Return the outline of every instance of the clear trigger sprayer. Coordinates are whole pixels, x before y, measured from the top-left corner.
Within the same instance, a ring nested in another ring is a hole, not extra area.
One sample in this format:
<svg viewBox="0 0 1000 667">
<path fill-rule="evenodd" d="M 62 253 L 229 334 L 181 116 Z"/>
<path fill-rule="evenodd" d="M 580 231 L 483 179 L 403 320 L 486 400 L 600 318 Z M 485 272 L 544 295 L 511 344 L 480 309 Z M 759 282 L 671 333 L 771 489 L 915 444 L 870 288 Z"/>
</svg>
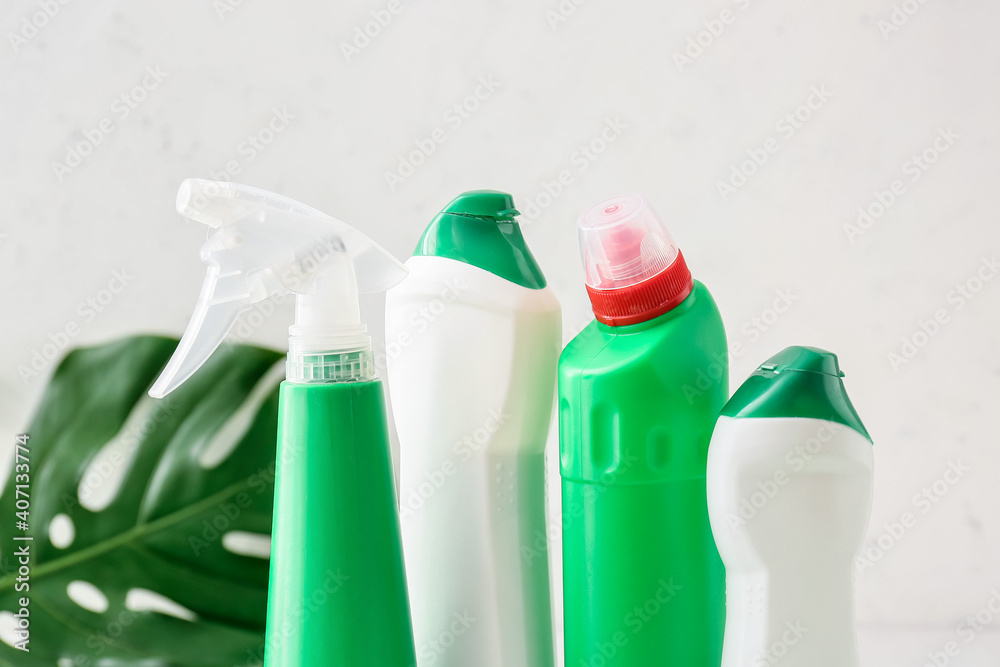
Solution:
<svg viewBox="0 0 1000 667">
<path fill-rule="evenodd" d="M 242 312 L 268 297 L 292 293 L 296 295 L 295 322 L 290 328 L 287 380 L 300 383 L 370 380 L 375 377 L 371 342 L 360 316 L 359 293 L 381 293 L 404 279 L 407 269 L 382 247 L 350 225 L 289 198 L 246 185 L 189 178 L 178 188 L 177 211 L 187 218 L 206 224 L 214 230 L 200 252 L 208 269 L 194 313 L 178 347 L 149 394 L 162 399 L 191 376 L 217 349 Z"/>
<path fill-rule="evenodd" d="M 353 227 L 294 200 L 244 185 L 189 178 L 178 189 L 177 211 L 214 229 L 200 252 L 208 269 L 195 311 L 175 352 L 149 394 L 163 398 L 190 377 L 219 346 L 242 312 L 271 295 L 296 294 L 295 321 L 290 330 L 286 378 L 279 392 L 265 654 L 264 667 L 307 667 L 333 665 L 396 667 L 416 665 L 382 382 L 376 377 L 371 342 L 360 316 L 359 294 L 385 291 L 406 276 L 406 269 L 384 249 Z M 230 528 L 242 529 L 236 520 Z"/>
</svg>

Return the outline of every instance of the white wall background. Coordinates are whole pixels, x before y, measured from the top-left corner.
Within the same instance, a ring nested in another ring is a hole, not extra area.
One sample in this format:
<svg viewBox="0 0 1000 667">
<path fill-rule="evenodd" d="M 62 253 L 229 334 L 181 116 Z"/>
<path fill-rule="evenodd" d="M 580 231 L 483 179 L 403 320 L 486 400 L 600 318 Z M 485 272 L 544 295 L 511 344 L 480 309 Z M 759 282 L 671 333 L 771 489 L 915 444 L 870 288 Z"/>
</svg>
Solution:
<svg viewBox="0 0 1000 667">
<path fill-rule="evenodd" d="M 0 280 L 0 426 L 4 446 L 26 425 L 49 370 L 24 379 L 17 370 L 70 322 L 80 325 L 74 344 L 96 343 L 135 332 L 181 333 L 204 274 L 197 253 L 205 231 L 172 211 L 177 184 L 185 177 L 237 172 L 234 179 L 284 193 L 360 225 L 404 259 L 435 211 L 464 189 L 488 187 L 511 191 L 526 215 L 524 232 L 564 306 L 567 339 L 589 319 L 574 230 L 577 214 L 602 197 L 633 191 L 645 194 L 671 227 L 696 275 L 714 291 L 734 345 L 733 388 L 762 360 L 788 344 L 812 344 L 838 351 L 853 398 L 876 442 L 877 479 L 870 538 L 892 546 L 857 582 L 864 664 L 920 665 L 951 640 L 961 647 L 952 665 L 994 664 L 1000 652 L 1000 617 L 968 641 L 955 628 L 1000 590 L 1000 526 L 996 419 L 1000 390 L 1000 280 L 984 280 L 1000 251 L 1000 39 L 1000 5 L 994 0 L 844 0 L 822 4 L 783 0 L 712 0 L 708 2 L 444 2 L 401 0 L 391 22 L 348 60 L 342 49 L 387 1 L 243 0 L 144 2 L 67 0 L 35 35 L 22 21 L 42 11 L 35 0 L 7 0 L 1 16 L 7 44 L 0 46 Z M 413 173 L 390 189 L 385 176 L 438 127 L 446 137 Z M 724 199 L 717 185 L 770 138 L 768 160 Z M 914 498 L 958 461 L 971 469 L 928 509 Z M 850 236 L 845 228 L 898 179 L 896 199 L 863 233 Z M 106 288 L 116 270 L 130 275 L 127 287 L 90 320 L 77 308 Z M 496 89 L 458 124 L 449 110 L 475 92 L 481 77 L 494 80 Z M 267 128 L 275 108 L 293 116 L 262 150 L 249 151 L 246 138 Z M 120 98 L 144 80 L 148 67 L 166 74 L 125 116 Z M 287 321 L 277 315 L 255 333 L 254 342 L 282 347 Z M 55 169 L 89 135 L 102 139 L 75 169 Z M 897 541 L 882 534 L 908 510 L 918 522 Z M 915 337 L 921 346 L 912 359 L 894 368 L 889 356 Z M 779 291 L 792 293 L 792 305 L 776 319 L 769 310 Z M 705 46 L 681 67 L 675 57 L 699 36 Z M 947 321 L 929 338 L 917 332 L 939 310 Z M 608 121 L 621 125 L 620 135 L 603 147 L 598 140 Z M 569 185 L 550 198 L 544 186 L 562 173 Z M 380 302 L 366 303 L 373 329 L 380 331 Z M 814 110 L 799 110 L 816 88 L 826 92 Z M 781 119 L 798 111 L 804 119 L 792 133 Z M 590 160 L 579 151 L 590 143 L 603 151 Z M 927 151 L 925 171 L 912 161 Z"/>
</svg>

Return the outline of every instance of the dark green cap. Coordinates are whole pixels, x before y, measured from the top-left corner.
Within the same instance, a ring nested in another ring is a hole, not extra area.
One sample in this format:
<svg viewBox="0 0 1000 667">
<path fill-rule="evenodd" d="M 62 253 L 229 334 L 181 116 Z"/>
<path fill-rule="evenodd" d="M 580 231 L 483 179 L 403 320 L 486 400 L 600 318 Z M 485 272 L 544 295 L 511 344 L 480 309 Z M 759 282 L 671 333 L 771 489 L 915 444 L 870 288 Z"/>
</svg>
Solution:
<svg viewBox="0 0 1000 667">
<path fill-rule="evenodd" d="M 477 190 L 463 193 L 454 199 L 431 221 L 417 245 L 414 256 L 440 256 L 471 264 L 517 284 L 533 289 L 543 289 L 546 285 L 546 281 L 536 261 L 527 246 L 516 218 L 518 214 L 511 194 L 490 190 Z"/>
<path fill-rule="evenodd" d="M 456 197 L 443 209 L 442 213 L 488 218 L 496 220 L 512 220 L 520 214 L 515 208 L 513 198 L 510 194 L 498 191 L 488 190 L 477 190 L 463 193 Z"/>
<path fill-rule="evenodd" d="M 812 347 L 792 346 L 778 353 L 759 366 L 739 388 L 722 410 L 721 415 L 736 418 L 801 417 L 827 420 L 845 425 L 857 431 L 871 442 L 871 438 L 861 421 L 848 396 L 842 380 L 843 376 L 836 355 L 828 351 Z"/>
</svg>

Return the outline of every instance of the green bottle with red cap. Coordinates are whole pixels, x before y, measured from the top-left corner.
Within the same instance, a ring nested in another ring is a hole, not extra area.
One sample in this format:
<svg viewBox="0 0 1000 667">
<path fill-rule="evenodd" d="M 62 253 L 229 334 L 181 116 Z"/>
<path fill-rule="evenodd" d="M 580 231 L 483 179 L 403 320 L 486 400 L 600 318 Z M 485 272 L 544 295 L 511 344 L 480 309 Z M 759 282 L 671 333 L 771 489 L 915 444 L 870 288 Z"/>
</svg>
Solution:
<svg viewBox="0 0 1000 667">
<path fill-rule="evenodd" d="M 717 307 L 706 286 L 693 279 L 684 258 L 665 227 L 641 196 L 627 195 L 606 200 L 585 211 L 578 224 L 587 289 L 596 318 L 562 351 L 558 372 L 566 666 L 571 667 L 646 667 L 657 664 L 709 667 L 720 665 L 725 621 L 725 572 L 711 532 L 706 499 L 706 466 L 708 446 L 717 417 L 728 397 L 728 360 L 725 330 Z"/>
</svg>

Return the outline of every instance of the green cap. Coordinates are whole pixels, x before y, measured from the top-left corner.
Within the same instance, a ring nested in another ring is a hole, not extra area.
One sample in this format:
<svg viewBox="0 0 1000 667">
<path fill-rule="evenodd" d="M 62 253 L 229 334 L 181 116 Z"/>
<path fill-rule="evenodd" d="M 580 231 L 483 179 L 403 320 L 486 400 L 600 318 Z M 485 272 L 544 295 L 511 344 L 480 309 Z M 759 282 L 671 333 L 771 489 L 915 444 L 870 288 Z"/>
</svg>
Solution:
<svg viewBox="0 0 1000 667">
<path fill-rule="evenodd" d="M 445 257 L 476 266 L 512 282 L 533 289 L 543 289 L 546 285 L 546 281 L 535 259 L 528 248 L 516 218 L 518 214 L 511 194 L 490 190 L 477 190 L 463 193 L 454 199 L 431 221 L 417 245 L 413 255 Z"/>
<path fill-rule="evenodd" d="M 871 442 L 871 438 L 861 421 L 848 396 L 842 380 L 844 375 L 840 370 L 837 357 L 834 353 L 814 347 L 792 346 L 778 353 L 759 366 L 740 387 L 722 410 L 721 415 L 734 418 L 803 417 L 836 422 L 854 429 Z"/>
<path fill-rule="evenodd" d="M 476 190 L 463 193 L 456 197 L 443 209 L 442 213 L 488 218 L 496 220 L 512 220 L 520 214 L 515 208 L 513 198 L 510 194 L 499 191 L 487 190 Z"/>
</svg>

